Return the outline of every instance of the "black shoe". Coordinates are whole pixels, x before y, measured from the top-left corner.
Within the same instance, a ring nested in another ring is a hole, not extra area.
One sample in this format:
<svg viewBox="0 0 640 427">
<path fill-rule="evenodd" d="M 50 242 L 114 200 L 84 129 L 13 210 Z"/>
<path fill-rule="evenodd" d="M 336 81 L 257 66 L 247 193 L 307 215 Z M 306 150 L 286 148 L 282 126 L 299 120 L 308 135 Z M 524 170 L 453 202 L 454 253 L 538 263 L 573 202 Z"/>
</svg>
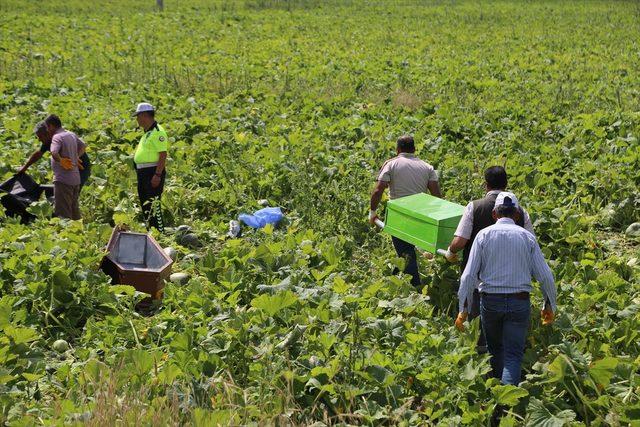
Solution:
<svg viewBox="0 0 640 427">
<path fill-rule="evenodd" d="M 503 405 L 497 405 L 492 415 L 490 422 L 491 427 L 498 427 L 500 423 L 501 418 L 505 415 L 508 407 Z"/>
</svg>

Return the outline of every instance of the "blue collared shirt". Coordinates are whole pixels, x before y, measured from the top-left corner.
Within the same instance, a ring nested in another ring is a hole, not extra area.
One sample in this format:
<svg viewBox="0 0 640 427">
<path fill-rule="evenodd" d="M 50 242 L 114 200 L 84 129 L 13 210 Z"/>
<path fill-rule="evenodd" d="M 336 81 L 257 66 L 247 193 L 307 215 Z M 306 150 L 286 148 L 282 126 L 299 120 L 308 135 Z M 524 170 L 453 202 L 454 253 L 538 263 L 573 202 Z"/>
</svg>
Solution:
<svg viewBox="0 0 640 427">
<path fill-rule="evenodd" d="M 535 238 L 530 232 L 515 224 L 511 218 L 500 218 L 495 224 L 480 231 L 473 243 L 468 263 L 462 275 L 458 294 L 460 312 L 469 310 L 464 308 L 465 304 L 470 307 L 473 296 L 473 292 L 476 287 L 482 292 L 501 294 L 524 292 L 532 292 L 531 280 L 533 276 L 540 282 L 544 300 L 549 302 L 553 311 L 556 312 L 556 288 L 552 272 L 547 264 Z"/>
</svg>

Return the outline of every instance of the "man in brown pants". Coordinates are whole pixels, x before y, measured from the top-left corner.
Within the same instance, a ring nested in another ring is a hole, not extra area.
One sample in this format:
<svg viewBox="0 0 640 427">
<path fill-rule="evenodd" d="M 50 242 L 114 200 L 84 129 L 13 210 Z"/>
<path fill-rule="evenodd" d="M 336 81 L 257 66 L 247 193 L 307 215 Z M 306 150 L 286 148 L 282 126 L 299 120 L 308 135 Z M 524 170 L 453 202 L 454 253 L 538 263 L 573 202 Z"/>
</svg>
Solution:
<svg viewBox="0 0 640 427">
<path fill-rule="evenodd" d="M 58 116 L 50 115 L 44 120 L 48 132 L 52 137 L 50 150 L 52 155 L 51 162 L 54 178 L 54 195 L 55 201 L 54 212 L 57 217 L 77 220 L 82 219 L 79 207 L 79 195 L 81 182 L 79 168 L 79 158 L 85 153 L 86 144 L 73 133 L 64 129 Z"/>
</svg>

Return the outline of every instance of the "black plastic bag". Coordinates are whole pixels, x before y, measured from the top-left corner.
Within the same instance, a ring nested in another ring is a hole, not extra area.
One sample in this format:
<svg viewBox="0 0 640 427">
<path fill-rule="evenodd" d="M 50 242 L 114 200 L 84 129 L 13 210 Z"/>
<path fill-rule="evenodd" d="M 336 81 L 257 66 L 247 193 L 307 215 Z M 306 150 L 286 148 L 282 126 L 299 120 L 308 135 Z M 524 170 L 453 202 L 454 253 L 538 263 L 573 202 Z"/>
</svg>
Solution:
<svg viewBox="0 0 640 427">
<path fill-rule="evenodd" d="M 0 201 L 6 212 L 6 216 L 19 216 L 23 224 L 31 221 L 36 218 L 26 210 L 29 205 L 39 199 L 44 189 L 29 176 L 23 173 L 16 175 L 0 184 L 0 191 L 4 193 L 0 198 Z"/>
</svg>

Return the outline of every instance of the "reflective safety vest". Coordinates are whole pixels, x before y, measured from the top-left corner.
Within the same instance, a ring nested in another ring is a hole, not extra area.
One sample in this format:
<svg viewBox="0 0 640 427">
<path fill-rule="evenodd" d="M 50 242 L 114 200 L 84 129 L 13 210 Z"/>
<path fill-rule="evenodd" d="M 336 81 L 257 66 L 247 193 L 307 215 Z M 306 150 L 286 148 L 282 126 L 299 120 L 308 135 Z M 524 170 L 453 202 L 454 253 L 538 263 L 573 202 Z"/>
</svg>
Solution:
<svg viewBox="0 0 640 427">
<path fill-rule="evenodd" d="M 157 163 L 160 157 L 159 153 L 168 151 L 168 139 L 166 131 L 161 126 L 156 123 L 154 123 L 150 130 L 143 135 L 140 140 L 134 155 L 134 162 L 137 164 Z"/>
</svg>

